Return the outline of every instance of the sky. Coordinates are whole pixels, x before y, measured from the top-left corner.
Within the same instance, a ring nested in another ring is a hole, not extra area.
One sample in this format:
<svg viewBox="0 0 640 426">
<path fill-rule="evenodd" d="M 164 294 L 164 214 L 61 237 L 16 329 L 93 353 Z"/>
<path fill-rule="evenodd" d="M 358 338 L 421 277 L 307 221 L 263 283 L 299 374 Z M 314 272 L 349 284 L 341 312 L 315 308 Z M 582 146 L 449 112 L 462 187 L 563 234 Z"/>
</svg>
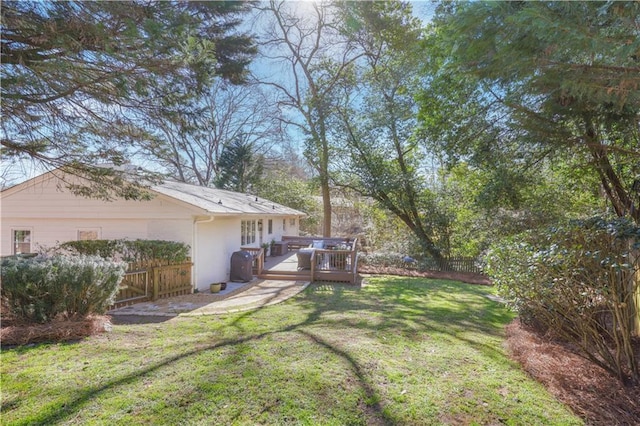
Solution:
<svg viewBox="0 0 640 426">
<path fill-rule="evenodd" d="M 41 165 L 28 160 L 15 162 L 9 161 L 5 158 L 0 158 L 0 189 L 25 180 L 45 172 L 46 168 Z M 433 1 L 427 0 L 422 1 L 412 1 L 414 15 L 418 17 L 424 22 L 428 22 L 433 14 L 436 5 Z M 255 60 L 251 67 L 254 71 L 260 74 L 274 74 L 274 69 L 264 68 L 264 64 L 261 64 L 259 60 Z M 313 1 L 294 1 L 289 3 L 296 5 L 302 11 L 308 9 L 311 13 L 311 9 Z M 255 20 L 252 25 L 256 24 Z"/>
</svg>

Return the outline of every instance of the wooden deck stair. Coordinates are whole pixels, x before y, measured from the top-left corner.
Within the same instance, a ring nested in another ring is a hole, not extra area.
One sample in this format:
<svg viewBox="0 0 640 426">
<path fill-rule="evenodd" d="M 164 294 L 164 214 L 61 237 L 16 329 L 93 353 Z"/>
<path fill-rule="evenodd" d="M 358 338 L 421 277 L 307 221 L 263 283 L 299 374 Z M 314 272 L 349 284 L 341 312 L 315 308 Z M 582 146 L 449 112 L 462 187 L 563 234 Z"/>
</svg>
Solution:
<svg viewBox="0 0 640 426">
<path fill-rule="evenodd" d="M 263 270 L 262 274 L 258 275 L 258 278 L 262 279 L 281 280 L 309 281 L 311 281 L 310 271 L 297 271 L 267 270 Z"/>
</svg>

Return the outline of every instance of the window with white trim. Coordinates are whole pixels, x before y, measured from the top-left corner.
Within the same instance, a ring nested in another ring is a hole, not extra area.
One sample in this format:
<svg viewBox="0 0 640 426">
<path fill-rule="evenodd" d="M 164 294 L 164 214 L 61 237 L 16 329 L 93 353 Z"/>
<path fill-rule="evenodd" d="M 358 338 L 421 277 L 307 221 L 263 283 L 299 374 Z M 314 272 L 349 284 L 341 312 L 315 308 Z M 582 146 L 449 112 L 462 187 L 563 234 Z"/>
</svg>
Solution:
<svg viewBox="0 0 640 426">
<path fill-rule="evenodd" d="M 32 235 L 31 230 L 27 229 L 15 229 L 12 233 L 13 242 L 14 248 L 14 254 L 18 254 L 31 253 L 31 241 Z"/>
<path fill-rule="evenodd" d="M 269 235 L 273 234 L 273 221 L 272 219 L 268 219 L 268 233 Z"/>
<path fill-rule="evenodd" d="M 242 220 L 241 223 L 241 245 L 246 245 L 250 244 L 255 243 L 256 239 L 256 220 Z"/>
</svg>

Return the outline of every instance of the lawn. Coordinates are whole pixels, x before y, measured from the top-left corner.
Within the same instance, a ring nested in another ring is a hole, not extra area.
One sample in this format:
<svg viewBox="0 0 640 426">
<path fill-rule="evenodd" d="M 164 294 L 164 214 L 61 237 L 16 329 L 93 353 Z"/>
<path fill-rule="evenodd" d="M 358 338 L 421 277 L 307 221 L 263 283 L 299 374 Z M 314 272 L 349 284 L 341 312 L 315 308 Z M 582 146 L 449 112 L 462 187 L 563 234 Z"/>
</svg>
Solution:
<svg viewBox="0 0 640 426">
<path fill-rule="evenodd" d="M 2 424 L 210 424 L 409 425 L 454 424 L 568 425 L 583 423 L 505 355 L 503 326 L 513 317 L 502 305 L 486 297 L 492 288 L 450 281 L 415 278 L 371 277 L 361 289 L 344 285 L 313 285 L 299 295 L 282 304 L 248 312 L 218 317 L 177 318 L 161 323 L 115 325 L 112 332 L 70 344 L 49 344 L 2 350 Z"/>
</svg>

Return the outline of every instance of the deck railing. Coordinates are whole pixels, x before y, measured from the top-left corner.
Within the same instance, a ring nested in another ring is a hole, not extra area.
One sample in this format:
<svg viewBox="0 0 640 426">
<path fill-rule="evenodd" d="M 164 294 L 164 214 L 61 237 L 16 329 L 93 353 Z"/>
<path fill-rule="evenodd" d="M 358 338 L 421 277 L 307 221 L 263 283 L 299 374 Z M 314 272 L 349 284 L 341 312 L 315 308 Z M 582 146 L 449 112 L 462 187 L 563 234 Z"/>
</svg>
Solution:
<svg viewBox="0 0 640 426">
<path fill-rule="evenodd" d="M 357 239 L 351 240 L 333 238 L 315 238 L 318 240 L 325 240 L 327 244 L 330 248 L 313 250 L 311 256 L 311 279 L 314 281 L 330 281 L 356 283 L 357 274 Z"/>
<path fill-rule="evenodd" d="M 357 239 L 312 237 L 301 237 L 288 236 L 282 237 L 282 241 L 287 243 L 288 249 L 310 249 L 303 257 L 299 257 L 298 261 L 299 269 L 294 273 L 289 272 L 283 274 L 272 273 L 282 279 L 282 275 L 286 278 L 294 275 L 301 276 L 313 281 L 329 281 L 355 283 L 357 278 L 357 261 L 358 257 L 357 246 Z M 241 250 L 250 251 L 254 256 L 254 274 L 262 274 L 257 272 L 258 268 L 263 268 L 263 264 L 257 265 L 257 252 L 262 249 L 241 246 Z M 319 241 L 323 241 L 324 248 L 311 250 L 309 246 Z"/>
<path fill-rule="evenodd" d="M 264 258 L 265 252 L 263 248 L 247 247 L 241 247 L 240 250 L 245 251 L 250 253 L 253 257 L 252 267 L 254 275 L 259 275 L 263 273 L 264 267 Z"/>
<path fill-rule="evenodd" d="M 311 265 L 312 269 L 312 276 L 315 281 L 344 281 L 353 283 L 357 274 L 356 261 L 357 257 L 357 253 L 355 249 L 349 250 L 331 250 L 317 249 L 313 252 Z"/>
</svg>

